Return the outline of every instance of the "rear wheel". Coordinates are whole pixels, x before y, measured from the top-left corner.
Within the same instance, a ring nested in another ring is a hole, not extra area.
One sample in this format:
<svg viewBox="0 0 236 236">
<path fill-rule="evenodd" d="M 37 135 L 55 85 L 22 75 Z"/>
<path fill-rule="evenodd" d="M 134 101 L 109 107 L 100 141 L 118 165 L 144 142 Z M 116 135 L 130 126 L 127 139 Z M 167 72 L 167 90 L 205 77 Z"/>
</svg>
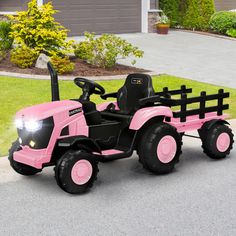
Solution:
<svg viewBox="0 0 236 236">
<path fill-rule="evenodd" d="M 140 141 L 138 153 L 139 153 L 140 161 L 144 168 L 154 173 L 159 174 L 165 174 L 171 172 L 174 168 L 175 164 L 179 161 L 179 157 L 181 153 L 181 146 L 182 144 L 181 137 L 178 133 L 175 128 L 168 124 L 163 123 L 159 123 L 155 125 L 152 125 L 144 134 Z"/>
<path fill-rule="evenodd" d="M 203 126 L 199 131 L 200 137 L 202 141 L 202 146 L 204 153 L 208 156 L 213 159 L 222 159 L 229 155 L 231 150 L 233 146 L 233 134 L 231 129 L 227 126 L 223 124 L 216 124 L 209 128 L 207 126 Z"/>
<path fill-rule="evenodd" d="M 15 161 L 13 157 L 14 152 L 21 150 L 21 149 L 20 145 L 18 141 L 15 141 L 12 145 L 12 146 L 9 151 L 9 155 L 8 157 L 11 167 L 18 173 L 25 176 L 31 176 L 36 174 L 37 173 L 42 171 L 41 169 L 37 169 L 33 167 L 20 163 Z"/>
<path fill-rule="evenodd" d="M 94 182 L 97 178 L 98 168 L 98 164 L 92 155 L 84 151 L 78 151 L 70 150 L 61 157 L 57 163 L 55 170 L 55 177 L 59 186 L 65 191 L 72 194 L 76 194 L 83 193 L 87 191 L 92 187 Z"/>
</svg>

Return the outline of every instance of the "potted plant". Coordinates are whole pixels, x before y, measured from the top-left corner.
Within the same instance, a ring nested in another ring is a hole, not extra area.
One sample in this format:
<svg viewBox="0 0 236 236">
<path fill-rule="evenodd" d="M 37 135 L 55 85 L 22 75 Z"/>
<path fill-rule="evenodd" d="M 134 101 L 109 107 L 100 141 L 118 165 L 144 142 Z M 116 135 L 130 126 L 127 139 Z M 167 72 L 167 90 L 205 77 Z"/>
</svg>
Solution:
<svg viewBox="0 0 236 236">
<path fill-rule="evenodd" d="M 157 29 L 157 33 L 160 34 L 168 34 L 168 33 L 170 26 L 170 21 L 168 17 L 166 16 L 164 12 L 163 11 L 160 17 L 159 15 L 157 22 L 155 24 Z"/>
</svg>

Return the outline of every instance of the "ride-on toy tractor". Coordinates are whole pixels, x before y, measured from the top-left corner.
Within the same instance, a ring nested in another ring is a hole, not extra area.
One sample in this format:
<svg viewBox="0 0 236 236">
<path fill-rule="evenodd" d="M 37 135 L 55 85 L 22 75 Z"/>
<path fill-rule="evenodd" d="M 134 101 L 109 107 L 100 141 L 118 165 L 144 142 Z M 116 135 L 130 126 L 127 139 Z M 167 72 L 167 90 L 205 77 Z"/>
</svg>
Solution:
<svg viewBox="0 0 236 236">
<path fill-rule="evenodd" d="M 177 90 L 169 90 L 165 87 L 162 92 L 154 92 L 151 76 L 144 74 L 129 74 L 122 88 L 117 92 L 105 94 L 105 89 L 95 82 L 82 78 L 75 78 L 74 83 L 82 89 L 82 94 L 79 99 L 75 99 L 60 101 L 57 74 L 49 62 L 48 67 L 51 76 L 52 102 L 25 108 L 16 114 L 16 125 L 18 133 L 18 139 L 13 144 L 9 152 L 9 160 L 12 167 L 15 171 L 23 175 L 33 175 L 41 171 L 44 167 L 55 166 L 55 175 L 57 183 L 63 190 L 69 193 L 81 193 L 87 191 L 93 184 L 97 177 L 98 171 L 98 163 L 129 157 L 136 151 L 143 167 L 156 174 L 163 174 L 171 172 L 178 161 L 181 153 L 182 137 L 188 131 L 198 130 L 204 152 L 212 159 L 221 159 L 229 155 L 233 145 L 233 135 L 223 111 L 228 109 L 228 105 L 223 103 L 224 98 L 229 97 L 229 93 L 219 90 L 218 94 L 208 95 L 204 91 L 197 97 L 186 97 L 193 90 L 184 86 Z M 110 97 L 114 98 L 115 102 L 106 102 L 97 106 L 89 99 L 92 94 L 100 95 L 105 100 Z M 199 109 L 188 109 L 188 105 L 193 103 L 199 104 Z M 206 101 L 215 100 L 217 104 L 213 106 L 206 106 Z M 171 108 L 178 106 L 179 110 Z"/>
</svg>

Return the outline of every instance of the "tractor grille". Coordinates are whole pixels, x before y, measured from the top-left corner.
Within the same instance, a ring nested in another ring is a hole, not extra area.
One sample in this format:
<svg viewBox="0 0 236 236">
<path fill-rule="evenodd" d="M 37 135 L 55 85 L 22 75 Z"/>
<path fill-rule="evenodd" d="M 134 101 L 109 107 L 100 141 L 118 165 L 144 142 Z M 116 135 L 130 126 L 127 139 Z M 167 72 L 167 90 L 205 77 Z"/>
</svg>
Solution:
<svg viewBox="0 0 236 236">
<path fill-rule="evenodd" d="M 31 132 L 27 131 L 25 127 L 22 129 L 17 129 L 18 135 L 20 139 L 21 137 L 22 142 L 21 146 L 25 146 L 25 145 L 29 146 L 33 149 L 42 149 L 47 148 L 49 142 L 54 128 L 54 124 L 53 117 L 49 117 L 49 118 L 43 120 L 42 128 L 39 130 L 35 132 Z M 36 145 L 32 146 L 30 145 L 30 142 L 32 142 Z"/>
</svg>

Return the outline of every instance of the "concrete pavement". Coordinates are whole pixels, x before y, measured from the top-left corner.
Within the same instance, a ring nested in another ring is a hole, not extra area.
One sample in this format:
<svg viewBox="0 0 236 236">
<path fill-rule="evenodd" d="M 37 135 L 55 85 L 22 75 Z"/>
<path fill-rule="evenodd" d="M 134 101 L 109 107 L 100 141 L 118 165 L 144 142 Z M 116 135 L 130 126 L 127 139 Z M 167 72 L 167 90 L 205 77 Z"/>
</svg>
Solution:
<svg viewBox="0 0 236 236">
<path fill-rule="evenodd" d="M 87 194 L 76 196 L 68 195 L 58 188 L 54 179 L 53 168 L 45 169 L 41 174 L 29 178 L 20 176 L 13 172 L 5 158 L 0 159 L 0 235 L 86 235 L 163 235 L 187 235 L 220 235 L 229 236 L 236 235 L 236 186 L 235 182 L 236 176 L 236 148 L 232 152 L 230 158 L 219 161 L 214 161 L 208 158 L 202 153 L 200 140 L 184 137 L 183 153 L 174 173 L 163 176 L 155 176 L 144 170 L 138 162 L 136 154 L 131 158 L 99 165 L 100 171 L 93 189 Z M 236 134 L 236 120 L 230 122 Z"/>
<path fill-rule="evenodd" d="M 143 58 L 137 60 L 136 66 L 142 68 L 151 70 L 159 74 L 165 73 L 199 81 L 236 88 L 236 71 L 235 67 L 236 57 L 236 41 L 204 35 L 178 31 L 170 31 L 169 35 L 147 34 L 125 34 L 120 36 L 137 46 L 139 46 L 145 53 Z M 121 63 L 130 65 L 130 60 L 120 60 Z M 77 37 L 76 40 L 82 40 L 84 37 Z"/>
</svg>

